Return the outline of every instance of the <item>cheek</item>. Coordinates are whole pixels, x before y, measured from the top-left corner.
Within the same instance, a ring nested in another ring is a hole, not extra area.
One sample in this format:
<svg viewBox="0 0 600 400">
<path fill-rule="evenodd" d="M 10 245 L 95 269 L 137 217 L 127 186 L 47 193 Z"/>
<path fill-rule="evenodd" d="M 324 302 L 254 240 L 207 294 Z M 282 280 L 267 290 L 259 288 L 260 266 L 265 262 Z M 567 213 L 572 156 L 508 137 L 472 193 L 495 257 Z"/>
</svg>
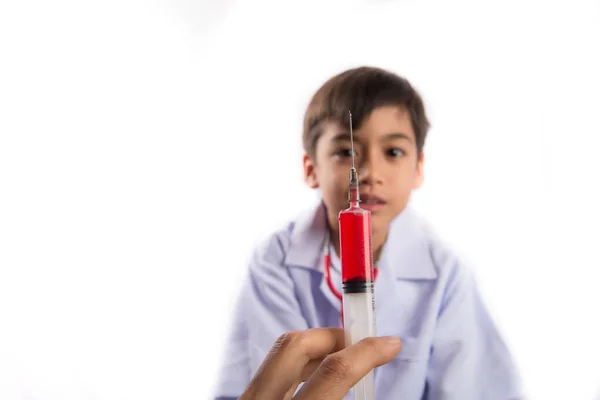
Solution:
<svg viewBox="0 0 600 400">
<path fill-rule="evenodd" d="M 342 185 L 338 179 L 332 179 L 322 186 L 323 193 L 327 196 L 328 200 L 335 203 L 339 203 L 340 199 L 346 192 L 346 188 Z"/>
<path fill-rule="evenodd" d="M 416 171 L 405 171 L 407 170 L 395 174 L 393 181 L 393 187 L 392 191 L 397 199 L 398 202 L 405 202 L 410 195 L 415 185 L 418 181 Z"/>
<path fill-rule="evenodd" d="M 337 177 L 333 175 L 330 175 L 321 179 L 321 190 L 323 199 L 328 208 L 333 210 L 337 210 L 346 205 L 347 189 L 347 185 L 344 185 L 343 177 Z"/>
</svg>

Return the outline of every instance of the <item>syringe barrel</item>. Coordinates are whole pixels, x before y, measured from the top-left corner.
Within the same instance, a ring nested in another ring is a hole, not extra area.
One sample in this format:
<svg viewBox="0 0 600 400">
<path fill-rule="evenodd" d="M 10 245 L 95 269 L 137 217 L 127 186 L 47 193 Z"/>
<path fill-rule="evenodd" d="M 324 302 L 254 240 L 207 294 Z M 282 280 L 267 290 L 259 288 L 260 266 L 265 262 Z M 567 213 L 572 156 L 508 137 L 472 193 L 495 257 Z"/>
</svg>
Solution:
<svg viewBox="0 0 600 400">
<path fill-rule="evenodd" d="M 342 272 L 343 302 L 344 327 L 346 339 L 346 346 L 352 345 L 367 337 L 376 336 L 374 289 L 374 278 L 372 261 L 371 232 L 371 215 L 369 211 L 360 208 L 356 202 L 351 202 L 351 207 L 340 212 L 339 217 L 341 266 Z M 372 370 L 354 386 L 354 400 L 374 400 L 375 396 L 374 376 Z"/>
</svg>

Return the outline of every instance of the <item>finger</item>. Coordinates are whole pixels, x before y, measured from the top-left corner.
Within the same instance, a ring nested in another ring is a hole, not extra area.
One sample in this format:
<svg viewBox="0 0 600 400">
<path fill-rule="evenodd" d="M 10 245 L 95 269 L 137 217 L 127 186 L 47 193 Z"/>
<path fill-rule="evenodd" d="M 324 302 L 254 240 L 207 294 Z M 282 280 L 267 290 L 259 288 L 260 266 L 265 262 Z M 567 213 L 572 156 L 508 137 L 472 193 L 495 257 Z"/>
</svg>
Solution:
<svg viewBox="0 0 600 400">
<path fill-rule="evenodd" d="M 338 351 L 343 348 L 345 339 L 343 330 L 339 328 L 315 328 L 310 330 L 286 333 L 277 340 L 248 387 L 242 399 L 282 399 L 292 387 L 307 376 L 303 373 L 305 366 L 311 367 L 310 361 L 321 359 L 331 353 Z"/>
<path fill-rule="evenodd" d="M 321 359 L 312 360 L 305 366 L 302 372 L 299 380 L 293 384 L 293 385 L 287 393 L 283 400 L 288 400 L 292 399 L 300 383 L 304 382 L 310 378 L 310 377 L 316 370 L 325 358 L 319 358 Z"/>
<path fill-rule="evenodd" d="M 323 361 L 324 361 L 325 357 L 321 357 L 321 358 L 311 360 L 304 368 L 301 374 L 299 382 L 303 382 L 307 380 L 308 380 L 317 369 Z M 334 352 L 341 350 L 341 348 L 339 348 L 333 351 Z"/>
<path fill-rule="evenodd" d="M 401 348 L 400 338 L 394 337 L 374 338 L 365 339 L 349 347 L 334 354 L 328 355 L 312 376 L 304 385 L 294 399 L 303 400 L 307 399 L 320 400 L 342 399 L 357 382 L 374 368 L 390 362 L 399 352 Z"/>
<path fill-rule="evenodd" d="M 291 387 L 285 395 L 283 399 L 284 400 L 292 400 L 295 393 L 298 387 L 301 382 L 297 382 Z"/>
</svg>

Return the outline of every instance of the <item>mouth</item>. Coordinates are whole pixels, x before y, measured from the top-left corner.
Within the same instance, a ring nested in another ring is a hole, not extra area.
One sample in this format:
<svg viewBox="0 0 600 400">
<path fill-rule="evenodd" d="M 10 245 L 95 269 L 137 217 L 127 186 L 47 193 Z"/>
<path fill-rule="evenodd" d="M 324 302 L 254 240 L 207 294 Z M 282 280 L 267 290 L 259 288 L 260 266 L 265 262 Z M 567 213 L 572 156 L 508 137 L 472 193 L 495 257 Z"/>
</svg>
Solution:
<svg viewBox="0 0 600 400">
<path fill-rule="evenodd" d="M 372 205 L 380 204 L 381 205 L 386 204 L 385 200 L 378 196 L 370 194 L 360 194 L 361 203 L 363 204 Z"/>
<path fill-rule="evenodd" d="M 361 194 L 360 197 L 361 201 L 359 206 L 372 212 L 376 212 L 385 206 L 386 201 L 380 197 L 376 195 L 370 194 Z"/>
</svg>

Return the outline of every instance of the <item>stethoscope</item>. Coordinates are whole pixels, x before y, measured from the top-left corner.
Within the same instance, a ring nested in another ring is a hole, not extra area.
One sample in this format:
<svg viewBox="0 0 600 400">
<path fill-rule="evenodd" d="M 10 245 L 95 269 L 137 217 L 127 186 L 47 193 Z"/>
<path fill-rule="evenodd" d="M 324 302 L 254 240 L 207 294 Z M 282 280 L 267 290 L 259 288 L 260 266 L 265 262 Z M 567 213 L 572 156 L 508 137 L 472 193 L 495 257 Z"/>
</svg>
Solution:
<svg viewBox="0 0 600 400">
<path fill-rule="evenodd" d="M 341 292 L 337 289 L 333 283 L 331 275 L 331 261 L 330 246 L 331 240 L 329 231 L 327 231 L 324 246 L 323 253 L 324 275 L 329 289 L 336 298 L 342 303 L 341 316 L 342 324 L 343 322 L 343 297 Z M 376 281 L 378 274 L 378 268 L 374 267 L 373 276 Z"/>
</svg>

